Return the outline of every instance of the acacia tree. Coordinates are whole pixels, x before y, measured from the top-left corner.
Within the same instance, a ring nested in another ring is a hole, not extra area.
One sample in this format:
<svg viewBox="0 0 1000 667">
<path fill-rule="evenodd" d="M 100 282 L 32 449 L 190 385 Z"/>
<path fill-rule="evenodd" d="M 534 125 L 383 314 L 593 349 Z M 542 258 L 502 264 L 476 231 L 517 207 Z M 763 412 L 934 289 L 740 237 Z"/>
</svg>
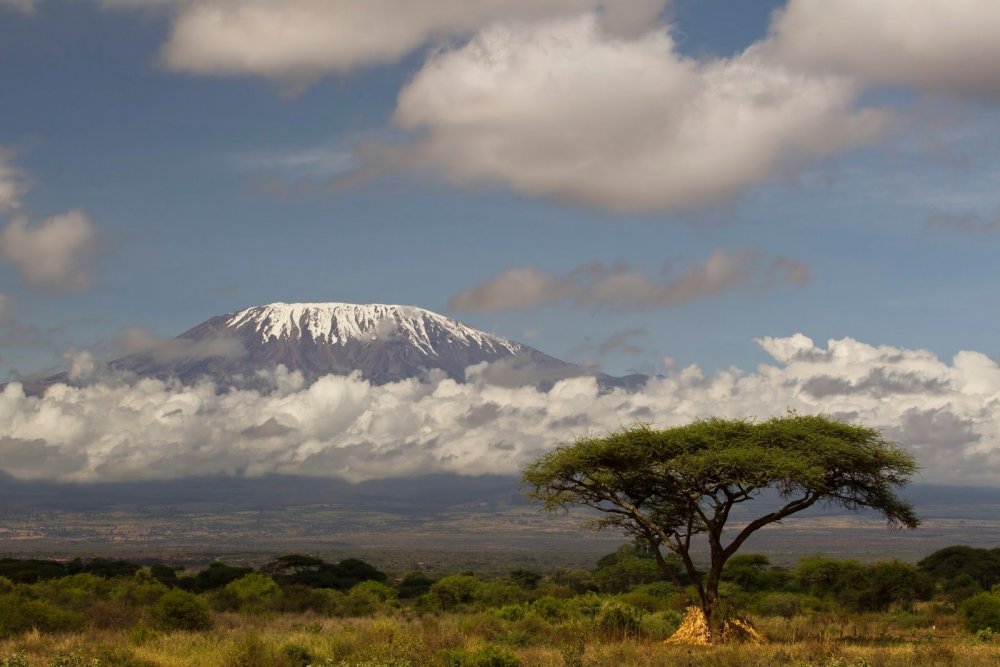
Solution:
<svg viewBox="0 0 1000 667">
<path fill-rule="evenodd" d="M 595 438 L 582 438 L 540 457 L 523 472 L 523 486 L 529 496 L 551 511 L 581 504 L 604 512 L 604 517 L 590 523 L 595 528 L 615 527 L 648 543 L 656 562 L 684 595 L 686 590 L 668 557 L 674 553 L 697 590 L 700 606 L 715 634 L 724 619 L 718 617 L 720 579 L 724 565 L 755 531 L 815 505 L 836 505 L 852 510 L 871 508 L 884 516 L 891 527 L 915 528 L 919 522 L 911 505 L 895 494 L 918 469 L 914 458 L 875 430 L 822 417 L 791 414 L 764 422 L 715 418 L 657 431 L 644 424 Z M 732 509 L 770 491 L 780 497 L 779 507 L 727 530 Z M 707 541 L 709 565 L 704 573 L 696 568 L 692 553 Z"/>
</svg>

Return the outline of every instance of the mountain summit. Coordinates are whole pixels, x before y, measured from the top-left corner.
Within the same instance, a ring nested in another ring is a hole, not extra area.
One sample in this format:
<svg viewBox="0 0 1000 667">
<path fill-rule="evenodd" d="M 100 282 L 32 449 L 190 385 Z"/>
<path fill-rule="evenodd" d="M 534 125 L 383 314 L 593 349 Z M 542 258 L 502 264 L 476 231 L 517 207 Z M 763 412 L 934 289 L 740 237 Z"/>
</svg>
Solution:
<svg viewBox="0 0 1000 667">
<path fill-rule="evenodd" d="M 370 304 L 326 303 L 283 303 L 279 302 L 214 317 L 178 336 L 108 363 L 112 370 L 142 377 L 176 378 L 187 384 L 207 377 L 221 387 L 263 388 L 268 382 L 260 375 L 280 365 L 302 374 L 308 384 L 325 375 L 347 375 L 355 373 L 375 385 L 426 376 L 435 371 L 461 382 L 466 380 L 466 368 L 486 363 L 481 373 L 488 382 L 509 386 L 528 385 L 547 388 L 560 379 L 579 376 L 596 376 L 603 387 L 631 387 L 643 383 L 645 376 L 611 377 L 552 357 L 530 347 L 474 328 L 434 312 L 413 306 Z M 25 382 L 26 391 L 37 394 L 56 382 L 67 382 L 65 373 L 36 382 Z"/>
</svg>

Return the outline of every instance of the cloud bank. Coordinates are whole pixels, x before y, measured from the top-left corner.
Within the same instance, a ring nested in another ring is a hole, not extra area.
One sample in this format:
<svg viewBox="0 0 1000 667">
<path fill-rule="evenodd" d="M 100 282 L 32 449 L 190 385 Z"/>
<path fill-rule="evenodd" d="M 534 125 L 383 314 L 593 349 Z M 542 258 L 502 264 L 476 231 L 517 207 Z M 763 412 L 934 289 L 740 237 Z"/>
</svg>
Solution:
<svg viewBox="0 0 1000 667">
<path fill-rule="evenodd" d="M 642 420 L 663 427 L 710 415 L 765 418 L 792 408 L 804 413 L 821 413 L 882 428 L 916 455 L 924 468 L 924 482 L 1000 484 L 1000 366 L 980 352 L 960 352 L 949 363 L 926 351 L 872 346 L 847 338 L 819 347 L 801 333 L 787 338 L 765 338 L 758 341 L 774 361 L 749 372 L 733 368 L 708 376 L 694 366 L 652 379 L 642 391 L 599 393 L 593 378 L 560 380 L 550 391 L 495 386 L 484 381 L 486 365 L 470 367 L 465 385 L 446 379 L 373 386 L 354 377 L 327 376 L 306 388 L 300 376 L 279 369 L 270 375 L 274 392 L 235 391 L 219 394 L 211 384 L 186 387 L 151 379 L 131 383 L 109 381 L 77 389 L 57 384 L 42 398 L 26 397 L 17 383 L 0 392 L 0 469 L 24 479 L 125 480 L 221 474 L 250 475 L 277 473 L 340 477 L 357 480 L 445 471 L 461 473 L 517 473 L 523 465 L 554 445 Z"/>
<path fill-rule="evenodd" d="M 624 311 L 639 311 L 672 306 L 737 290 L 765 290 L 788 285 L 801 286 L 809 282 L 809 268 L 804 263 L 781 257 L 768 261 L 752 250 L 733 252 L 717 250 L 703 262 L 680 268 L 668 263 L 661 269 L 659 278 L 651 278 L 641 271 L 624 264 L 609 267 L 595 260 L 563 275 L 556 275 L 532 266 L 508 269 L 473 287 L 455 294 L 449 301 L 448 307 L 453 311 L 486 312 L 536 308 L 545 305 L 568 303 L 580 308 L 600 308 Z"/>
</svg>

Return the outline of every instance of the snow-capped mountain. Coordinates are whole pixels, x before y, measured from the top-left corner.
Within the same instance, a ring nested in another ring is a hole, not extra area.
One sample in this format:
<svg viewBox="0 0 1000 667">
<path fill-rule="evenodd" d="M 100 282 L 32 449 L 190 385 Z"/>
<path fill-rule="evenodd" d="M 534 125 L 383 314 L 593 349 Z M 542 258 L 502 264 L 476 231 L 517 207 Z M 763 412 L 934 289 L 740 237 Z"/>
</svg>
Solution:
<svg viewBox="0 0 1000 667">
<path fill-rule="evenodd" d="M 263 383 L 259 373 L 283 365 L 290 371 L 300 371 L 308 383 L 327 374 L 347 375 L 356 372 L 375 385 L 411 378 L 421 378 L 436 370 L 458 381 L 465 381 L 467 367 L 486 362 L 485 378 L 497 384 L 548 386 L 562 378 L 596 374 L 583 367 L 553 358 L 535 349 L 474 328 L 423 308 L 397 305 L 330 303 L 271 303 L 212 318 L 161 345 L 114 360 L 109 365 L 113 370 L 165 379 L 173 376 L 188 384 L 207 376 L 222 387 L 257 387 Z M 638 377 L 618 378 L 597 374 L 603 386 L 632 386 L 644 379 Z M 39 382 L 36 391 L 55 382 L 66 381 L 66 373 Z"/>
</svg>

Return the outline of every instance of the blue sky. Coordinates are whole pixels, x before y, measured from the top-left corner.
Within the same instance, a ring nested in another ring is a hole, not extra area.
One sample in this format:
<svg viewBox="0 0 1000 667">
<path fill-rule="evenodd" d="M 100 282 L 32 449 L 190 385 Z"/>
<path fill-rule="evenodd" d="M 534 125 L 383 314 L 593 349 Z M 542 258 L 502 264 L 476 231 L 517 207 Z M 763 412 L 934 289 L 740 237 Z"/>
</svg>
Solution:
<svg viewBox="0 0 1000 667">
<path fill-rule="evenodd" d="M 447 30 L 447 40 L 430 37 L 396 57 L 333 63 L 306 78 L 247 65 L 242 71 L 208 72 L 214 61 L 168 62 L 165 50 L 197 3 L 169 2 L 145 12 L 118 3 L 51 1 L 0 4 L 0 148 L 29 188 L 0 218 L 0 226 L 23 215 L 30 231 L 52 217 L 79 209 L 91 224 L 92 244 L 77 249 L 87 286 L 25 276 L 30 259 L 0 261 L 0 290 L 7 298 L 0 338 L 0 378 L 61 367 L 66 349 L 89 349 L 106 358 L 116 353 L 112 341 L 123 328 L 137 325 L 172 336 L 213 315 L 278 300 L 406 303 L 420 305 L 577 362 L 592 358 L 610 372 L 659 371 L 664 355 L 708 369 L 750 367 L 767 358 L 753 338 L 802 332 L 817 341 L 848 336 L 869 343 L 930 350 L 946 358 L 963 349 L 995 356 L 1000 323 L 996 285 L 998 149 L 997 75 L 949 89 L 938 81 L 846 72 L 861 82 L 843 114 L 869 108 L 891 111 L 892 121 L 873 138 L 796 156 L 793 168 L 761 169 L 760 178 L 696 205 L 661 202 L 633 211 L 612 195 L 613 205 L 518 186 L 509 164 L 484 182 L 468 183 L 440 173 L 463 169 L 459 155 L 437 169 L 376 165 L 376 177 L 335 188 L 329 182 L 365 161 L 357 146 L 406 144 L 425 133 L 450 131 L 434 119 L 411 131 L 392 123 L 402 92 L 416 82 L 429 58 L 460 53 L 466 43 L 505 15 Z M 621 304 L 538 296 L 533 307 L 460 311 L 448 307 L 451 298 L 521 266 L 561 278 L 590 262 L 622 263 L 653 280 L 662 266 L 696 267 L 715 252 L 755 252 L 763 266 L 781 257 L 807 268 L 808 282 L 759 277 L 720 291 L 703 290 L 640 308 Z M 772 12 L 785 2 L 676 1 L 638 30 L 673 34 L 677 56 L 703 63 L 738 55 L 767 36 Z M 595 359 L 594 346 L 624 330 L 642 351 L 615 350 Z M 563 2 L 574 11 L 530 21 L 568 21 L 599 3 Z M 971 63 L 997 54 L 975 52 L 977 41 L 955 39 Z M 932 215 L 949 222 L 929 226 Z"/>
</svg>

